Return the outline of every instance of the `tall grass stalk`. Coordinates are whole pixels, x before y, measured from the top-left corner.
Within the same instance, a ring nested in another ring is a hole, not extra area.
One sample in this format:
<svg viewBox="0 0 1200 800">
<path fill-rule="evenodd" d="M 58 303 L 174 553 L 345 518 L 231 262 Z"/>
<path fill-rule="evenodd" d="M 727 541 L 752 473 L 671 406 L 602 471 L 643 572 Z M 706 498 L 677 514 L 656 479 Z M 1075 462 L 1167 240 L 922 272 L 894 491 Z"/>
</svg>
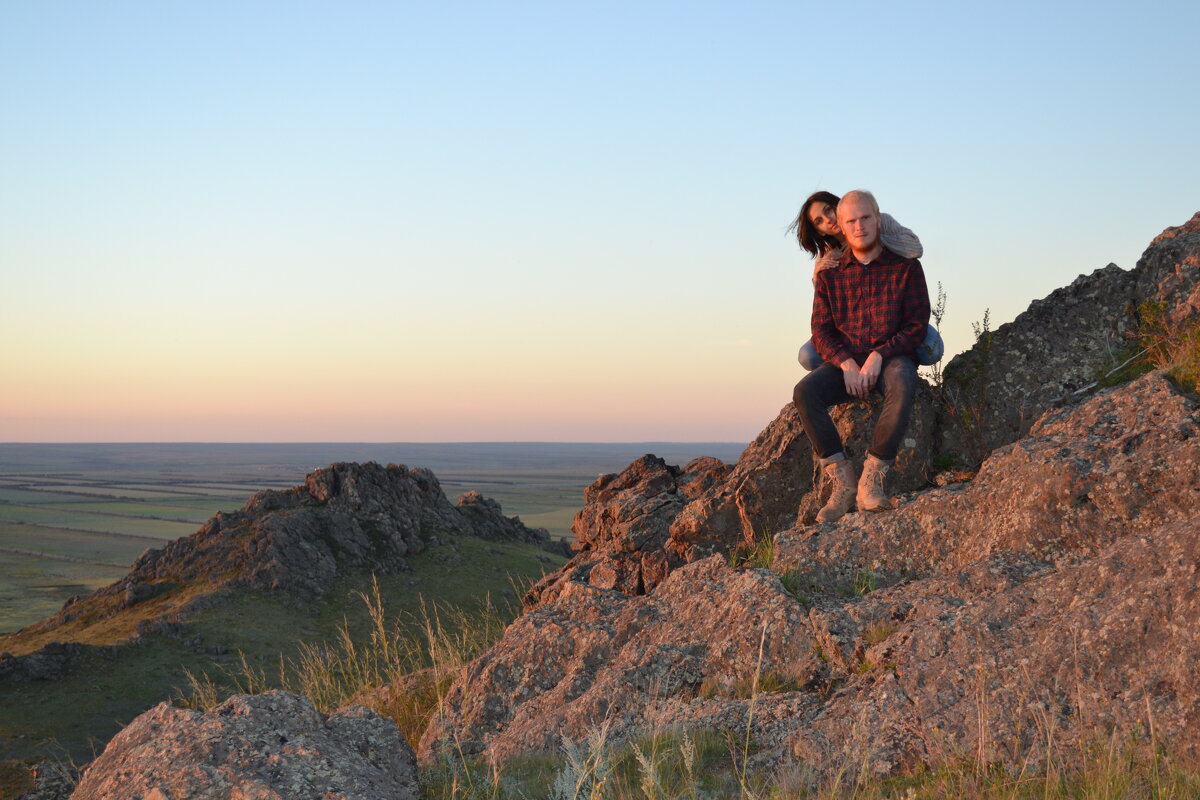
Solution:
<svg viewBox="0 0 1200 800">
<path fill-rule="evenodd" d="M 259 693 L 276 688 L 307 696 L 321 712 L 329 713 L 353 700 L 373 706 L 381 713 L 394 719 L 411 742 L 420 735 L 454 674 L 498 640 L 519 606 L 514 601 L 500 606 L 487 597 L 481 607 L 473 611 L 455 606 L 444 606 L 422 600 L 415 614 L 403 612 L 393 618 L 387 613 L 378 581 L 373 578 L 370 590 L 356 593 L 366 609 L 367 632 L 356 636 L 345 619 L 330 642 L 302 642 L 293 657 L 281 657 L 275 675 L 253 664 L 241 653 L 236 668 L 222 668 L 218 675 L 187 673 L 188 691 L 177 698 L 181 705 L 201 709 L 211 708 L 231 694 Z M 372 690 L 407 677 L 413 677 L 404 696 L 385 701 L 371 696 Z"/>
<path fill-rule="evenodd" d="M 1147 301 L 1142 303 L 1138 308 L 1140 323 L 1137 336 L 1139 344 L 1144 348 L 1148 362 L 1156 368 L 1166 370 L 1176 382 L 1192 392 L 1200 392 L 1200 318 L 1195 315 L 1181 319 L 1172 319 L 1164 303 Z"/>
</svg>

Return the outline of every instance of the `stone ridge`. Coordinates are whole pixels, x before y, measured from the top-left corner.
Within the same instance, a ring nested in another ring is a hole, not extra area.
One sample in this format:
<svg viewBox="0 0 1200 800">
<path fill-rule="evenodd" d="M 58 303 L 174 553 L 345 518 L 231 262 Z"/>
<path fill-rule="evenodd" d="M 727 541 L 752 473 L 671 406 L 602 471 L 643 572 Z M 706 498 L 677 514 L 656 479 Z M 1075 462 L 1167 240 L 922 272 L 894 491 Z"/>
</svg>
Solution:
<svg viewBox="0 0 1200 800">
<path fill-rule="evenodd" d="M 960 419 L 950 414 L 944 418 L 942 451 L 978 447 L 983 455 L 1024 435 L 1040 414 L 1092 384 L 1103 372 L 1117 365 L 1114 356 L 1122 351 L 1138 323 L 1138 306 L 1144 302 L 1161 303 L 1174 321 L 1200 313 L 1200 211 L 1181 226 L 1169 228 L 1153 240 L 1133 270 L 1125 271 L 1113 264 L 1077 278 L 1073 283 L 1031 303 L 1028 309 L 1011 322 L 1001 326 L 987 339 L 951 360 L 944 372 L 946 385 L 965 404 L 973 407 L 982 423 L 976 432 L 965 430 Z"/>
</svg>

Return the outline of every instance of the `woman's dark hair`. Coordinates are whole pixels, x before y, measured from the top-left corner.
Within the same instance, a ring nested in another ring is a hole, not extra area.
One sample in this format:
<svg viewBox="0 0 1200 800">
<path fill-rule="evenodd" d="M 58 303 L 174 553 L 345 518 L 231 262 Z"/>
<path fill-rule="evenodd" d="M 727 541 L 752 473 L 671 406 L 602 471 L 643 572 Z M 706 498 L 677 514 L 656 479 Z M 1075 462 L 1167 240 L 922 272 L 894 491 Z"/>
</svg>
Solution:
<svg viewBox="0 0 1200 800">
<path fill-rule="evenodd" d="M 836 208 L 840 201 L 839 197 L 827 191 L 817 191 L 808 197 L 803 203 L 797 216 L 788 229 L 788 233 L 795 232 L 800 247 L 814 256 L 822 254 L 828 250 L 839 247 L 840 243 L 836 238 L 823 235 L 816 231 L 811 222 L 808 213 L 811 206 L 816 202 L 826 203 Z"/>
</svg>

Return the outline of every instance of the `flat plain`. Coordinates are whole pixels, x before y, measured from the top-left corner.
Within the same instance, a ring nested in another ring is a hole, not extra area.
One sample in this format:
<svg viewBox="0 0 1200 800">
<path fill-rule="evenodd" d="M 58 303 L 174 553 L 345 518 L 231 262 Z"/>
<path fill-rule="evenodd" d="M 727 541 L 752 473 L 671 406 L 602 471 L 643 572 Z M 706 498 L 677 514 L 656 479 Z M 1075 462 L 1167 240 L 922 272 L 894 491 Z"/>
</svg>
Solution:
<svg viewBox="0 0 1200 800">
<path fill-rule="evenodd" d="M 10 632 L 54 614 L 70 596 L 92 592 L 124 576 L 131 562 L 144 550 L 192 533 L 216 512 L 238 510 L 255 491 L 295 487 L 311 470 L 339 461 L 373 461 L 433 469 L 450 501 L 473 489 L 500 502 L 506 514 L 559 536 L 569 537 L 572 518 L 582 504 L 583 489 L 601 474 L 618 471 L 646 452 L 678 465 L 705 454 L 733 463 L 745 445 L 735 443 L 652 443 L 142 444 L 0 444 L 0 633 Z"/>
</svg>

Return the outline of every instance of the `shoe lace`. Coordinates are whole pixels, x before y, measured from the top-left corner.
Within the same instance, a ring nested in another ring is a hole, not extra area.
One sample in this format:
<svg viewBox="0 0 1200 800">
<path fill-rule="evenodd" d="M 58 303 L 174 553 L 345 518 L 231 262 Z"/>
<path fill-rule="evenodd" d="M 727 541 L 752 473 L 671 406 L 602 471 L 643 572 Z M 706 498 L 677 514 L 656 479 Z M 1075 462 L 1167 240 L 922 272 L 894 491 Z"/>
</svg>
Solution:
<svg viewBox="0 0 1200 800">
<path fill-rule="evenodd" d="M 877 487 L 881 491 L 883 490 L 886 471 L 878 468 L 871 468 L 870 480 L 873 486 Z"/>
</svg>

